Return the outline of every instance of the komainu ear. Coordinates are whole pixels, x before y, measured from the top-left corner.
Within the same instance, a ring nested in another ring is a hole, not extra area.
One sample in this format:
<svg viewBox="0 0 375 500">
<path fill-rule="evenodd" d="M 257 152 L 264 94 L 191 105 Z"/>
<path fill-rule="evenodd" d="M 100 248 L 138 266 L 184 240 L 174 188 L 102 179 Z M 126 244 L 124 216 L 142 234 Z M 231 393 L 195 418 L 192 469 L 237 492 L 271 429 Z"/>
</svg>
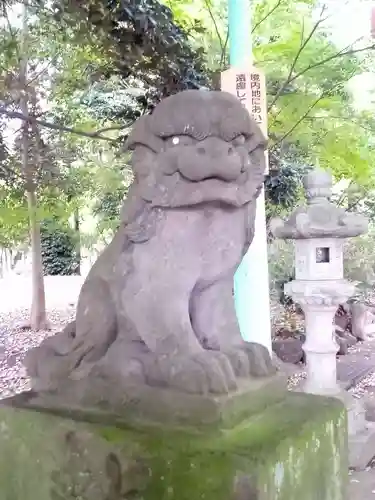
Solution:
<svg viewBox="0 0 375 500">
<path fill-rule="evenodd" d="M 150 124 L 151 116 L 145 115 L 139 118 L 133 127 L 131 132 L 125 144 L 124 150 L 135 150 L 138 144 L 145 146 L 149 148 L 156 153 L 162 152 L 164 146 L 164 142 L 161 138 L 157 136 L 151 131 Z"/>
</svg>

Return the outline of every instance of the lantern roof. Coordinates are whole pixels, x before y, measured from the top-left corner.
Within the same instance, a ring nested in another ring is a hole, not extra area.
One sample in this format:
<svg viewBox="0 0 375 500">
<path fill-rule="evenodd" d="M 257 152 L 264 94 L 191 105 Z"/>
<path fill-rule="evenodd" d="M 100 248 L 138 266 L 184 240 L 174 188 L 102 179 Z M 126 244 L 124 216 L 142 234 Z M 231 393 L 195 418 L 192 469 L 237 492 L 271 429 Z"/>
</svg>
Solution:
<svg viewBox="0 0 375 500">
<path fill-rule="evenodd" d="M 341 238 L 354 237 L 368 232 L 368 220 L 364 215 L 347 212 L 342 208 L 335 206 L 330 200 L 332 193 L 332 177 L 330 173 L 320 168 L 316 168 L 304 177 L 303 183 L 307 202 L 305 206 L 301 206 L 296 209 L 286 221 L 278 218 L 271 221 L 271 231 L 276 238 L 287 239 Z"/>
</svg>

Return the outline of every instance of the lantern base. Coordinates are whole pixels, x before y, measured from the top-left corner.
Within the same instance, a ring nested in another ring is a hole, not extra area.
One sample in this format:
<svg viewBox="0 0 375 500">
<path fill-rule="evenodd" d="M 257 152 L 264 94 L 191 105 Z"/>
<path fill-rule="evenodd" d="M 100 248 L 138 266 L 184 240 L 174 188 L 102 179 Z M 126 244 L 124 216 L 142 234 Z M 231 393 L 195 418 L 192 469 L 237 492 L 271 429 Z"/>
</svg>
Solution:
<svg viewBox="0 0 375 500">
<path fill-rule="evenodd" d="M 335 314 L 339 305 L 347 300 L 354 292 L 354 286 L 344 280 L 318 280 L 314 281 L 302 280 L 295 280 L 286 284 L 284 288 L 286 294 L 291 296 L 294 301 L 300 304 L 304 312 L 305 319 L 306 341 L 302 348 L 306 354 L 307 376 L 304 391 L 312 394 L 328 396 L 336 396 L 341 390 L 337 382 L 337 372 L 336 355 L 339 349 L 335 339 L 333 322 Z"/>
</svg>

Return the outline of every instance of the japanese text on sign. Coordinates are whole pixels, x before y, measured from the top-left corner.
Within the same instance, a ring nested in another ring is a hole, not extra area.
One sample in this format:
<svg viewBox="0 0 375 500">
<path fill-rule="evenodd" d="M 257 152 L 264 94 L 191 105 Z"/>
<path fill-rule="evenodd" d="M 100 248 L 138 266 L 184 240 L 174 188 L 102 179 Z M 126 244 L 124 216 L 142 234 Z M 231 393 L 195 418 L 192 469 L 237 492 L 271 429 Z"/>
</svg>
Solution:
<svg viewBox="0 0 375 500">
<path fill-rule="evenodd" d="M 264 119 L 263 117 L 262 100 L 262 89 L 261 84 L 260 75 L 256 73 L 251 73 L 250 75 L 251 107 L 250 111 L 254 118 L 257 123 L 262 123 Z"/>
<path fill-rule="evenodd" d="M 265 75 L 252 65 L 247 68 L 230 69 L 223 72 L 221 78 L 222 89 L 236 95 L 237 98 L 253 117 L 255 121 L 259 124 L 265 135 L 267 135 L 267 119 Z"/>
<path fill-rule="evenodd" d="M 221 73 L 221 89 L 236 96 L 237 98 L 252 116 L 255 121 L 259 126 L 266 138 L 267 136 L 267 116 L 266 93 L 266 85 L 265 76 L 262 71 L 251 65 L 241 68 L 231 68 Z M 266 156 L 266 163 L 268 166 L 267 154 Z"/>
<path fill-rule="evenodd" d="M 262 87 L 262 83 L 260 74 L 255 72 L 250 74 L 242 73 L 236 74 L 236 96 L 249 111 L 257 123 L 261 125 L 264 121 L 263 113 L 265 112 L 262 105 L 263 103 L 263 97 L 262 93 L 264 90 Z"/>
<path fill-rule="evenodd" d="M 236 75 L 236 94 L 239 100 L 240 100 L 244 105 L 247 99 L 247 93 L 246 89 L 247 83 L 246 74 L 240 74 Z"/>
</svg>

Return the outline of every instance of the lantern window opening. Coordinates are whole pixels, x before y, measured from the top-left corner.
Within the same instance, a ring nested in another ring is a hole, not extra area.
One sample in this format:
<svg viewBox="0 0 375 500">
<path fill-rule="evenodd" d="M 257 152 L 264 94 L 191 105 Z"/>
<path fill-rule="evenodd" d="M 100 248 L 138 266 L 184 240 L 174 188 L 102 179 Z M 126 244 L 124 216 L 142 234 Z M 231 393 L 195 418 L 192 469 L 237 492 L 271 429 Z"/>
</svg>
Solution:
<svg viewBox="0 0 375 500">
<path fill-rule="evenodd" d="M 319 247 L 317 248 L 316 249 L 316 263 L 329 263 L 330 261 L 330 248 L 328 247 Z"/>
</svg>

